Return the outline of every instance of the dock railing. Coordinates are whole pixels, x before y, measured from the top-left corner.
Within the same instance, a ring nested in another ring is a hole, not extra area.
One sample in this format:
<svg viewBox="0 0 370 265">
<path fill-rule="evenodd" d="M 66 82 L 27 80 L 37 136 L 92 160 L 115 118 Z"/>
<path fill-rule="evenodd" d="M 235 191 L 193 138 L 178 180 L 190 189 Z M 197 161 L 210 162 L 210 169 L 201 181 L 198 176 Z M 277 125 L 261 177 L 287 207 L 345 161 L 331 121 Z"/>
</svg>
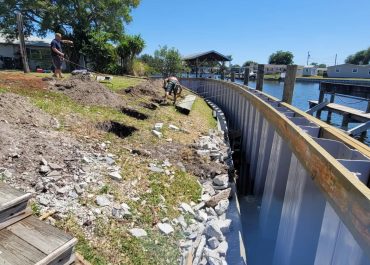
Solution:
<svg viewBox="0 0 370 265">
<path fill-rule="evenodd" d="M 368 187 L 370 170 L 370 148 L 337 129 L 292 106 L 255 89 L 225 81 L 208 79 L 185 78 L 180 81 L 182 85 L 214 103 L 224 111 L 230 131 L 239 132 L 237 159 L 240 161 L 238 170 L 237 185 L 240 194 L 254 194 L 260 205 L 259 223 L 268 234 L 262 235 L 270 239 L 274 253 L 271 259 L 276 264 L 301 264 L 303 259 L 305 264 L 337 264 L 335 263 L 326 263 L 330 260 L 340 259 L 344 264 L 366 264 L 361 262 L 370 260 L 370 191 Z M 349 263 L 344 262 L 349 259 Z"/>
</svg>

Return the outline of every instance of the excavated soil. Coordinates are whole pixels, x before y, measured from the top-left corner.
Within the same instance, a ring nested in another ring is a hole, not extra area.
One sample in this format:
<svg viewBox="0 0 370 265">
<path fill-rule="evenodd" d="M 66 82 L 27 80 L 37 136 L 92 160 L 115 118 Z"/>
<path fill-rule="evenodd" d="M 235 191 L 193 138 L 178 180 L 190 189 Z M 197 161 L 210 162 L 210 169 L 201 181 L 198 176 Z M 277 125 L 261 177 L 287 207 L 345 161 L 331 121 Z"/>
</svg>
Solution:
<svg viewBox="0 0 370 265">
<path fill-rule="evenodd" d="M 41 157 L 53 163 L 60 165 L 64 167 L 69 159 L 76 157 L 78 150 L 82 149 L 82 145 L 76 140 L 50 128 L 55 127 L 58 121 L 31 104 L 27 98 L 9 93 L 0 94 L 0 172 L 2 167 L 7 168 L 13 176 L 18 176 L 15 180 L 21 188 L 33 187 L 40 176 L 38 171 Z M 73 167 L 67 167 L 72 171 L 64 173 L 68 175 L 73 173 Z M 67 163 L 73 163 L 73 159 Z"/>
<path fill-rule="evenodd" d="M 55 82 L 50 82 L 49 90 L 59 91 L 66 95 L 78 103 L 83 105 L 100 106 L 110 107 L 117 108 L 126 105 L 126 103 L 121 96 L 111 91 L 102 84 L 94 80 L 91 80 L 88 76 L 82 75 L 76 75 L 68 79 L 60 81 Z"/>
<path fill-rule="evenodd" d="M 56 126 L 56 122 L 54 118 L 37 108 L 27 99 L 21 96 L 11 93 L 4 93 L 0 95 L 0 121 L 10 124 L 20 124 L 45 127 L 52 126 Z"/>
<path fill-rule="evenodd" d="M 146 97 L 153 98 L 162 98 L 164 95 L 163 85 L 163 81 L 160 79 L 158 80 L 149 80 L 142 82 L 136 86 L 134 86 L 127 88 L 119 90 L 118 93 L 127 95 L 128 94 L 132 95 L 135 98 L 144 98 L 142 97 L 148 98 Z"/>
</svg>

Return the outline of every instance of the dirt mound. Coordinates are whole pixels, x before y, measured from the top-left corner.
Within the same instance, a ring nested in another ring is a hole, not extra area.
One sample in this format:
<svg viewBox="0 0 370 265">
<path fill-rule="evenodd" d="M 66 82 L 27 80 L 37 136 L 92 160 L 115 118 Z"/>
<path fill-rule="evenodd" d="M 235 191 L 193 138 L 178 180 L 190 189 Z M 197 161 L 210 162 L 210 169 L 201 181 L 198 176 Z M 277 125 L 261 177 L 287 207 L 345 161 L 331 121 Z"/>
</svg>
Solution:
<svg viewBox="0 0 370 265">
<path fill-rule="evenodd" d="M 117 94 L 111 91 L 102 84 L 94 80 L 91 80 L 88 76 L 82 75 L 77 75 L 65 80 L 51 83 L 50 88 L 51 90 L 60 91 L 68 96 L 75 101 L 81 104 L 85 105 L 89 105 L 111 107 L 120 107 L 125 105 L 125 101 Z"/>
<path fill-rule="evenodd" d="M 52 126 L 52 127 L 56 126 L 57 121 L 47 114 L 33 105 L 27 98 L 11 93 L 4 93 L 0 95 L 0 121 L 11 124 L 23 124 L 35 126 L 47 127 Z"/>
<path fill-rule="evenodd" d="M 154 97 L 163 96 L 164 92 L 163 88 L 163 81 L 161 80 L 149 80 L 139 84 L 136 86 L 120 90 L 119 93 L 124 94 L 129 94 L 141 96 L 149 96 Z"/>
</svg>

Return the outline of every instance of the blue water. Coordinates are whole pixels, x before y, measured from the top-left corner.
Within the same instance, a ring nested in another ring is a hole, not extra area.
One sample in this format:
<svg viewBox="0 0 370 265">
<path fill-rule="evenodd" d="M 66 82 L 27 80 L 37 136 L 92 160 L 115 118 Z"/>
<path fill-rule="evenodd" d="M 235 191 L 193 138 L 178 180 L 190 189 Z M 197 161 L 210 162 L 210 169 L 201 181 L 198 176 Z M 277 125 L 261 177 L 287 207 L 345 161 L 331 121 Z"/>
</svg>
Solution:
<svg viewBox="0 0 370 265">
<path fill-rule="evenodd" d="M 304 111 L 308 110 L 309 108 L 308 100 L 318 100 L 319 96 L 319 83 L 309 82 L 297 82 L 294 89 L 292 105 Z M 281 100 L 282 99 L 284 83 L 276 81 L 264 81 L 263 90 L 266 93 Z M 356 99 L 352 99 L 338 96 L 336 96 L 334 102 L 345 106 L 358 109 L 366 112 L 367 105 L 367 101 L 360 101 Z M 341 128 L 342 116 L 334 113 L 332 113 L 331 125 Z M 367 136 L 365 139 L 361 139 L 359 136 L 354 138 L 356 138 L 370 145 L 370 140 Z M 327 112 L 323 111 L 321 116 L 321 120 L 326 121 L 327 117 Z M 249 87 L 254 88 L 256 87 L 256 81 L 249 81 Z M 352 128 L 358 125 L 358 123 L 350 123 L 348 128 Z M 330 95 L 326 95 L 327 100 L 330 101 Z M 237 80 L 236 83 L 242 83 L 242 80 Z"/>
</svg>

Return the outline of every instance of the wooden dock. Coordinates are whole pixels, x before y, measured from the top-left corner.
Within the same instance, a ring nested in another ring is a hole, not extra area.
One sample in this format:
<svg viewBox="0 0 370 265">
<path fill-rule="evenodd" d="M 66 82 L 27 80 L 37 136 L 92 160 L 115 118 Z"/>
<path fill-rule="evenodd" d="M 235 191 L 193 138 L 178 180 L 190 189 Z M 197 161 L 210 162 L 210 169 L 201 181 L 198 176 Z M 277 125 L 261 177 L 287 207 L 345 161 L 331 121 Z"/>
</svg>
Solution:
<svg viewBox="0 0 370 265">
<path fill-rule="evenodd" d="M 368 122 L 370 119 L 370 114 L 360 110 L 344 106 L 339 104 L 334 103 L 330 103 L 327 105 L 322 109 L 320 110 L 328 111 L 342 115 L 344 117 L 345 123 L 341 126 L 346 127 L 348 126 L 348 122 L 354 122 L 361 123 Z M 311 108 L 315 106 L 318 105 L 318 101 L 314 100 L 309 100 L 310 109 Z"/>
<path fill-rule="evenodd" d="M 32 211 L 26 207 L 31 194 L 26 194 L 10 187 L 3 183 L 0 183 L 0 265 L 29 265 L 33 264 L 38 265 L 67 265 L 75 262 L 74 248 L 77 242 L 75 238 L 54 227 L 47 224 L 32 216 Z"/>
</svg>

